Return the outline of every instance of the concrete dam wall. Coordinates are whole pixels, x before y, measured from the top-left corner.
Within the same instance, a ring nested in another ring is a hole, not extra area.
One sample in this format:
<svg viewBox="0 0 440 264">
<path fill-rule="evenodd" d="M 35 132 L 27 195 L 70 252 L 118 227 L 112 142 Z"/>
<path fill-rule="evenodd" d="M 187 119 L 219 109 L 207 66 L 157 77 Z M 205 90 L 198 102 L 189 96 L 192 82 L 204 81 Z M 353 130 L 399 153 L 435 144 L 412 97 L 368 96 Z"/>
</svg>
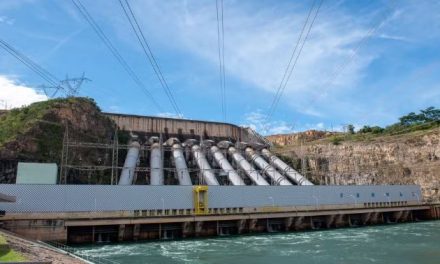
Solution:
<svg viewBox="0 0 440 264">
<path fill-rule="evenodd" d="M 252 141 L 258 141 L 262 143 L 265 143 L 264 139 L 251 131 L 247 128 L 241 127 L 233 124 L 217 122 L 182 119 L 157 117 L 148 116 L 130 115 L 110 113 L 103 113 L 113 120 L 121 130 L 145 133 L 148 135 L 157 135 L 161 134 L 166 138 L 173 136 L 188 136 L 199 139 L 200 137 L 214 139 L 227 139 L 235 142 L 238 141 L 243 141 L 247 142 Z"/>
</svg>

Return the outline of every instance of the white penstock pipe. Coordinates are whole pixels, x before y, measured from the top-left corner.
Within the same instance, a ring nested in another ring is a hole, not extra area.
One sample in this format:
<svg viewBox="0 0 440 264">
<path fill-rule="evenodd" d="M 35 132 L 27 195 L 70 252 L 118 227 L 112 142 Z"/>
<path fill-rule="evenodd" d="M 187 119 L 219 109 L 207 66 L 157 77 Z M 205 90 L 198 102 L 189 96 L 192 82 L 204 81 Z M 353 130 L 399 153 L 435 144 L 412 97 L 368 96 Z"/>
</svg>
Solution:
<svg viewBox="0 0 440 264">
<path fill-rule="evenodd" d="M 182 147 L 180 143 L 174 143 L 172 147 L 172 152 L 177 172 L 178 180 L 180 185 L 192 185 L 191 179 L 188 170 L 184 156 Z"/>
<path fill-rule="evenodd" d="M 206 157 L 201 148 L 199 145 L 193 145 L 191 149 L 197 164 L 202 174 L 203 178 L 207 185 L 219 185 L 219 183 L 216 178 L 209 163 L 206 158 Z"/>
<path fill-rule="evenodd" d="M 164 185 L 163 161 L 162 157 L 162 153 L 161 149 L 160 144 L 156 142 L 151 145 L 150 164 L 151 173 L 150 174 L 150 184 L 153 185 Z"/>
<path fill-rule="evenodd" d="M 244 181 L 241 178 L 229 162 L 224 156 L 223 154 L 217 146 L 212 146 L 210 150 L 216 162 L 222 169 L 225 173 L 227 173 L 228 178 L 232 185 L 245 185 Z"/>
<path fill-rule="evenodd" d="M 124 166 L 121 173 L 118 184 L 121 185 L 129 185 L 133 184 L 133 182 L 135 171 L 139 156 L 140 144 L 135 141 L 131 143 L 125 159 Z"/>
<path fill-rule="evenodd" d="M 290 182 L 273 167 L 268 163 L 259 155 L 251 148 L 249 146 L 245 151 L 247 156 L 251 159 L 256 166 L 262 170 L 262 173 L 264 173 L 272 179 L 275 184 L 273 185 L 292 185 Z"/>
<path fill-rule="evenodd" d="M 274 155 L 268 150 L 264 149 L 260 152 L 262 152 L 263 156 L 269 160 L 273 165 L 284 173 L 288 177 L 292 180 L 299 185 L 314 185 L 303 176 L 295 170 L 289 166 L 280 159 Z"/>
<path fill-rule="evenodd" d="M 244 170 L 248 177 L 257 185 L 269 185 L 264 179 L 254 168 L 234 147 L 230 147 L 229 149 L 229 153 L 230 153 L 237 164 L 242 170 Z"/>
</svg>

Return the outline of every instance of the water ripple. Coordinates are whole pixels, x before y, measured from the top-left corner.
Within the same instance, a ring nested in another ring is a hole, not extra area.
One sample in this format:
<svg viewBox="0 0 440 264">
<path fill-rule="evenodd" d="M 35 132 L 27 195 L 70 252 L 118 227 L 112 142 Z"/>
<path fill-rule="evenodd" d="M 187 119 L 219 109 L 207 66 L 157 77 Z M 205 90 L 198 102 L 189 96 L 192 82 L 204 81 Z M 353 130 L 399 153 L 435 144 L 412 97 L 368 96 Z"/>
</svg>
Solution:
<svg viewBox="0 0 440 264">
<path fill-rule="evenodd" d="M 440 221 L 359 228 L 290 233 L 281 233 L 277 234 L 191 240 L 104 245 L 84 246 L 76 248 L 82 253 L 113 259 L 121 263 L 245 263 L 275 263 L 279 264 L 288 263 L 344 263 L 390 263 L 407 264 L 414 263 L 429 264 L 440 263 Z"/>
</svg>

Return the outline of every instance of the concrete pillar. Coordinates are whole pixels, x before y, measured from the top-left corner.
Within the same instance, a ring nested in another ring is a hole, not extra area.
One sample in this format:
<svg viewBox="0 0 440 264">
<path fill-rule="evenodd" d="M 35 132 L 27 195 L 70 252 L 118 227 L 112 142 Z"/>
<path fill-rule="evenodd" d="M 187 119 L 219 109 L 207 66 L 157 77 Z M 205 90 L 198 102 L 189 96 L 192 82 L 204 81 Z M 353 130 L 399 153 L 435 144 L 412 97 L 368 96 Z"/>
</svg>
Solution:
<svg viewBox="0 0 440 264">
<path fill-rule="evenodd" d="M 249 222 L 249 230 L 250 232 L 255 231 L 257 223 L 257 219 L 250 219 Z"/>
<path fill-rule="evenodd" d="M 314 220 L 313 222 L 313 218 L 311 215 L 310 220 L 310 227 L 312 230 L 315 229 Z"/>
<path fill-rule="evenodd" d="M 195 236 L 199 236 L 201 233 L 203 229 L 203 223 L 202 221 L 199 221 L 195 222 Z"/>
<path fill-rule="evenodd" d="M 402 221 L 407 222 L 408 220 L 410 211 L 406 210 L 405 212 L 404 210 L 401 218 Z"/>
<path fill-rule="evenodd" d="M 430 212 L 431 215 L 430 216 L 431 219 L 439 219 L 440 217 L 440 207 L 434 206 L 432 206 Z"/>
<path fill-rule="evenodd" d="M 344 215 L 340 214 L 339 215 L 335 215 L 334 225 L 336 228 L 345 226 L 347 224 L 344 221 Z"/>
<path fill-rule="evenodd" d="M 370 223 L 372 224 L 376 224 L 378 223 L 378 219 L 379 213 L 375 212 L 373 212 L 372 214 L 371 212 L 370 219 Z"/>
<path fill-rule="evenodd" d="M 137 241 L 140 233 L 140 224 L 135 224 L 133 227 L 133 240 L 136 241 Z"/>
<path fill-rule="evenodd" d="M 371 212 L 363 214 L 361 216 L 362 225 L 365 225 L 370 221 L 371 217 Z"/>
<path fill-rule="evenodd" d="M 300 216 L 302 217 L 296 217 L 294 221 L 294 228 L 295 230 L 299 230 L 303 229 L 303 225 L 304 217 Z"/>
<path fill-rule="evenodd" d="M 326 228 L 331 228 L 333 225 L 335 221 L 336 215 L 329 215 L 327 216 L 326 217 Z"/>
<path fill-rule="evenodd" d="M 118 233 L 118 242 L 122 242 L 124 240 L 125 226 L 124 224 L 120 224 L 119 226 Z"/>
<path fill-rule="evenodd" d="M 182 237 L 184 238 L 190 236 L 192 232 L 191 222 L 185 222 L 183 223 L 182 224 Z"/>
<path fill-rule="evenodd" d="M 395 222 L 399 222 L 399 220 L 401 220 L 403 213 L 403 211 L 398 211 L 393 213 L 393 217 Z"/>
<path fill-rule="evenodd" d="M 240 219 L 242 220 L 238 220 L 237 223 L 237 228 L 238 234 L 244 233 L 242 232 L 244 231 L 246 224 L 246 220 L 244 219 Z"/>
<path fill-rule="evenodd" d="M 294 219 L 293 217 L 289 217 L 285 219 L 285 224 L 284 222 L 285 227 L 285 231 L 289 231 L 293 223 L 293 219 Z"/>
</svg>

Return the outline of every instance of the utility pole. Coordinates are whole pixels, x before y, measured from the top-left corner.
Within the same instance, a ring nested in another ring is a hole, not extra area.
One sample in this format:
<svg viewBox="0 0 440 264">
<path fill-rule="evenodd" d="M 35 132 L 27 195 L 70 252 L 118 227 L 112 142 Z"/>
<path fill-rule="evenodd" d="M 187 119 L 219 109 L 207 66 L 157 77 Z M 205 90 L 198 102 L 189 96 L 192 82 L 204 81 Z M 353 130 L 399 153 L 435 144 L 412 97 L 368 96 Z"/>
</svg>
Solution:
<svg viewBox="0 0 440 264">
<path fill-rule="evenodd" d="M 118 171 L 118 129 L 116 126 L 113 139 L 112 154 L 112 159 L 111 178 L 111 185 L 116 184 L 115 177 L 117 177 Z"/>
<path fill-rule="evenodd" d="M 66 167 L 68 159 L 68 151 L 69 137 L 68 133 L 69 128 L 68 127 L 68 123 L 66 123 L 65 130 L 63 138 L 62 152 L 61 154 L 60 173 L 60 184 L 66 184 L 67 182 L 67 171 L 66 173 L 67 168 Z"/>
</svg>

